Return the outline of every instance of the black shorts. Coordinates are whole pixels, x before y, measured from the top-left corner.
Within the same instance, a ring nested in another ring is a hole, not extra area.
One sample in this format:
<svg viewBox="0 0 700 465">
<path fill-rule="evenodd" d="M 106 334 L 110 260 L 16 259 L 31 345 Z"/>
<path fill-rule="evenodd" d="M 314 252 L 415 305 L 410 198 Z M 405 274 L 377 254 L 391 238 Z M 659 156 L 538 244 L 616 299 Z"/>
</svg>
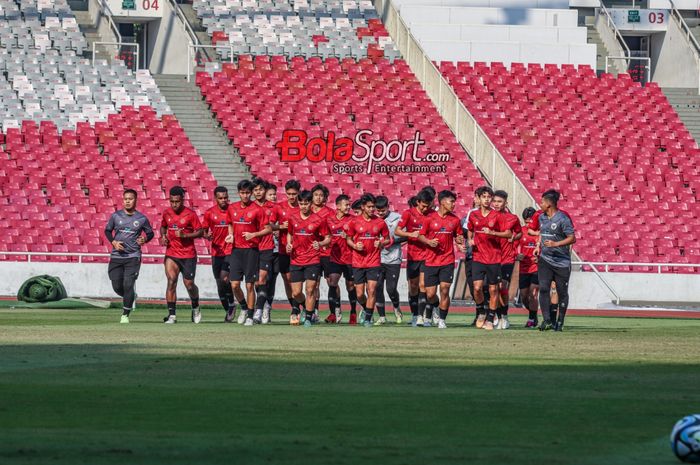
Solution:
<svg viewBox="0 0 700 465">
<path fill-rule="evenodd" d="M 221 278 L 221 274 L 224 273 L 228 274 L 230 269 L 227 256 L 212 256 L 212 268 L 213 274 L 216 280 L 218 280 Z"/>
<path fill-rule="evenodd" d="M 138 257 L 124 258 L 114 257 L 110 259 L 108 267 L 108 276 L 111 281 L 123 282 L 125 278 L 136 280 L 140 271 L 141 259 Z"/>
<path fill-rule="evenodd" d="M 537 272 L 533 273 L 519 274 L 519 288 L 524 289 L 528 288 L 532 285 L 538 286 L 539 284 L 538 273 Z"/>
<path fill-rule="evenodd" d="M 259 250 L 251 248 L 243 249 L 234 249 L 228 258 L 230 269 L 230 281 L 235 281 L 240 282 L 245 278 L 245 283 L 252 283 L 257 281 L 259 269 Z"/>
<path fill-rule="evenodd" d="M 355 284 L 363 284 L 369 281 L 379 281 L 382 276 L 383 270 L 381 266 L 377 267 L 367 268 L 353 268 L 353 280 Z"/>
<path fill-rule="evenodd" d="M 272 249 L 259 251 L 259 269 L 264 270 L 270 273 L 274 272 L 275 266 L 279 267 L 277 258 L 277 254 Z"/>
<path fill-rule="evenodd" d="M 322 268 L 320 264 L 314 264 L 310 265 L 290 265 L 291 281 L 292 283 L 296 283 L 308 281 L 316 281 L 320 278 L 321 274 Z"/>
<path fill-rule="evenodd" d="M 330 256 L 321 256 L 320 259 L 321 266 L 323 274 L 323 277 L 328 277 L 331 273 L 331 261 Z"/>
<path fill-rule="evenodd" d="M 339 264 L 331 261 L 329 265 L 329 275 L 333 274 L 337 274 L 341 275 L 347 281 L 353 281 L 353 270 L 351 265 L 347 264 Z"/>
<path fill-rule="evenodd" d="M 501 264 L 501 280 L 509 282 L 511 281 L 512 276 L 514 269 L 514 263 L 511 263 L 507 264 Z"/>
<path fill-rule="evenodd" d="M 475 261 L 472 261 L 472 276 L 474 281 L 488 281 L 489 285 L 496 285 L 499 283 L 501 275 L 501 264 L 486 264 Z"/>
<path fill-rule="evenodd" d="M 452 283 L 454 278 L 454 265 L 450 264 L 451 265 L 439 266 L 425 266 L 424 276 L 425 286 L 430 287 L 436 286 L 442 283 Z"/>
<path fill-rule="evenodd" d="M 278 254 L 278 261 L 279 273 L 286 274 L 290 272 L 291 264 L 291 259 L 289 255 L 283 254 Z"/>
<path fill-rule="evenodd" d="M 406 270 L 408 280 L 414 279 L 419 277 L 421 272 L 424 272 L 425 265 L 425 261 L 417 261 L 409 260 L 407 263 L 407 272 Z"/>
<path fill-rule="evenodd" d="M 180 272 L 183 276 L 183 278 L 190 280 L 194 280 L 196 273 L 197 257 L 187 258 L 175 258 L 170 256 L 166 256 L 165 258 L 166 262 L 168 259 L 174 262 L 178 267 Z"/>
</svg>

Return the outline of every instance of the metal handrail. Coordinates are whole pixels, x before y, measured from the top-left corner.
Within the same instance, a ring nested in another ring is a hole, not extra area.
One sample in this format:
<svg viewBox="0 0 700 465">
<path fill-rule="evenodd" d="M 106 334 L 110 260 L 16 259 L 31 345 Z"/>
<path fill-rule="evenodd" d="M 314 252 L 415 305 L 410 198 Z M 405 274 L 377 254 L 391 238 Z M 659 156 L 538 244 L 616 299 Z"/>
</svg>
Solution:
<svg viewBox="0 0 700 465">
<path fill-rule="evenodd" d="M 700 263 L 669 263 L 647 262 L 604 262 L 573 260 L 572 266 L 581 267 L 586 266 L 600 268 L 599 272 L 604 273 L 610 273 L 609 268 L 622 266 L 635 267 L 657 268 L 657 273 L 661 273 L 661 268 L 700 268 Z M 109 258 L 111 255 L 107 252 L 42 252 L 20 251 L 0 251 L 0 256 L 40 256 L 63 257 L 88 257 Z M 141 258 L 163 258 L 164 254 L 147 254 L 143 253 Z M 211 255 L 197 255 L 201 259 L 212 259 Z"/>
<path fill-rule="evenodd" d="M 180 19 L 183 24 L 183 28 L 187 33 L 193 45 L 200 45 L 200 42 L 189 22 L 189 21 L 180 7 L 178 3 L 174 0 L 168 0 L 171 6 L 175 12 L 177 17 Z"/>
<path fill-rule="evenodd" d="M 627 57 L 631 57 L 631 52 L 624 39 L 622 35 L 615 24 L 613 19 L 610 13 L 607 8 L 604 4 L 602 0 L 599 3 L 601 11 L 606 15 L 607 21 L 608 26 L 612 28 L 615 36 L 620 44 L 622 45 Z"/>
<path fill-rule="evenodd" d="M 671 7 L 671 15 L 679 25 L 684 36 L 694 50 L 694 53 L 698 70 L 698 92 L 700 95 L 700 45 L 693 35 L 680 12 L 676 7 L 673 0 L 669 0 Z"/>
<path fill-rule="evenodd" d="M 673 0 L 668 0 L 671 5 L 672 16 L 678 21 L 681 28 L 685 33 L 688 40 L 695 49 L 696 53 L 700 56 L 700 45 L 693 35 L 689 27 L 685 21 L 679 10 L 675 6 Z"/>
<path fill-rule="evenodd" d="M 613 60 L 615 59 L 622 60 L 626 60 L 629 68 L 629 62 L 632 60 L 645 61 L 646 63 L 645 67 L 646 71 L 645 76 L 646 83 L 651 82 L 651 58 L 647 57 L 628 57 L 620 56 L 622 57 L 614 56 L 605 56 L 605 72 L 608 73 L 609 60 Z"/>
<path fill-rule="evenodd" d="M 117 42 L 122 42 L 122 37 L 115 22 L 113 21 L 112 16 L 113 15 L 109 6 L 104 0 L 96 0 L 100 6 L 100 11 L 105 14 L 106 17 L 111 28 L 115 34 L 117 38 Z"/>
<path fill-rule="evenodd" d="M 96 53 L 96 45 L 116 45 L 120 47 L 123 46 L 132 46 L 136 48 L 136 55 L 137 59 L 135 60 L 136 66 L 136 70 L 140 69 L 139 68 L 139 62 L 138 58 L 140 55 L 140 46 L 138 43 L 124 42 L 109 42 L 97 41 L 92 43 L 92 65 L 94 68 Z"/>
<path fill-rule="evenodd" d="M 187 82 L 190 82 L 191 78 L 191 68 L 190 68 L 192 60 L 192 50 L 201 49 L 230 49 L 230 63 L 234 63 L 233 44 L 229 44 L 225 45 L 199 45 L 189 44 L 188 47 L 187 72 Z"/>
</svg>

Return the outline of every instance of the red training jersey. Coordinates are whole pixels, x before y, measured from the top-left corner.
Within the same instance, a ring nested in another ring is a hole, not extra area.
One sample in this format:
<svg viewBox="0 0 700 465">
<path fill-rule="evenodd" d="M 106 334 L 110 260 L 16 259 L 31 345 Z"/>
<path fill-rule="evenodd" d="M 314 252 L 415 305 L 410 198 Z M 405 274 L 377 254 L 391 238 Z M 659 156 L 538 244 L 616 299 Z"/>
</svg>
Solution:
<svg viewBox="0 0 700 465">
<path fill-rule="evenodd" d="M 363 216 L 359 216 L 354 218 L 348 225 L 346 231 L 347 235 L 352 238 L 353 242 L 363 244 L 363 251 L 352 250 L 352 268 L 372 268 L 381 266 L 381 249 L 374 245 L 376 240 L 389 238 L 389 231 L 385 221 L 381 218 L 373 217 L 368 220 Z"/>
<path fill-rule="evenodd" d="M 538 269 L 538 265 L 535 259 L 534 252 L 539 241 L 539 236 L 529 235 L 527 232 L 527 228 L 533 229 L 530 222 L 524 229 L 523 235 L 519 242 L 519 253 L 523 255 L 519 269 L 521 274 L 526 274 L 537 273 Z"/>
<path fill-rule="evenodd" d="M 277 223 L 277 215 L 278 209 L 276 204 L 272 202 L 266 201 L 261 205 L 257 204 L 263 211 L 267 216 L 263 226 L 268 224 Z M 274 242 L 274 237 L 272 233 L 264 235 L 260 239 L 258 249 L 261 251 L 270 250 L 274 250 L 275 243 Z"/>
<path fill-rule="evenodd" d="M 202 228 L 210 230 L 212 235 L 210 248 L 212 256 L 226 256 L 230 254 L 232 250 L 232 244 L 225 241 L 228 234 L 228 226 L 230 222 L 227 214 L 228 210 L 221 210 L 217 204 L 206 211 L 203 217 L 202 224 Z"/>
<path fill-rule="evenodd" d="M 447 213 L 443 218 L 436 210 L 427 216 L 426 225 L 423 235 L 429 240 L 438 239 L 438 245 L 433 248 L 426 246 L 426 266 L 443 266 L 450 265 L 454 266 L 455 261 L 454 242 L 455 238 L 463 235 L 463 229 L 457 216 L 452 213 Z"/>
<path fill-rule="evenodd" d="M 326 220 L 335 214 L 334 210 L 324 205 L 319 210 L 314 213 L 323 219 Z M 322 248 L 321 252 L 321 256 L 327 257 L 331 257 L 331 245 Z"/>
<path fill-rule="evenodd" d="M 413 207 L 403 212 L 403 213 L 397 227 L 404 229 L 406 232 L 410 233 L 416 231 L 423 233 L 425 226 L 426 215 L 419 212 L 417 208 Z M 426 259 L 426 247 L 417 239 L 409 238 L 407 242 L 407 260 L 412 261 L 421 261 Z"/>
<path fill-rule="evenodd" d="M 352 250 L 347 243 L 346 238 L 347 228 L 349 224 L 354 218 L 350 215 L 346 215 L 339 219 L 335 213 L 327 217 L 326 219 L 332 239 L 330 249 L 331 253 L 330 258 L 332 262 L 344 265 L 350 265 L 352 262 Z"/>
<path fill-rule="evenodd" d="M 288 201 L 285 200 L 277 204 L 277 218 L 280 226 L 279 235 L 279 255 L 287 255 L 286 249 L 287 239 L 287 234 L 288 230 L 286 228 L 282 228 L 283 223 L 288 222 L 293 217 L 297 216 L 299 213 L 299 205 L 293 206 L 289 205 Z"/>
<path fill-rule="evenodd" d="M 488 210 L 488 214 L 484 216 L 480 209 L 470 214 L 467 227 L 469 231 L 473 232 L 474 247 L 473 248 L 473 261 L 485 264 L 501 264 L 501 238 L 481 232 L 486 228 L 498 232 L 504 231 L 502 224 L 501 214 L 494 210 Z"/>
<path fill-rule="evenodd" d="M 164 212 L 162 218 L 161 227 L 167 228 L 167 232 L 166 236 L 169 242 L 164 255 L 176 258 L 196 258 L 197 254 L 194 239 L 186 239 L 177 237 L 175 232 L 180 231 L 189 234 L 201 229 L 201 223 L 196 213 L 185 206 L 180 213 L 176 213 L 172 208 L 167 208 Z"/>
<path fill-rule="evenodd" d="M 303 219 L 300 213 L 289 220 L 288 231 L 292 238 L 292 243 L 291 264 L 301 266 L 320 264 L 320 250 L 314 249 L 313 242 L 321 242 L 329 233 L 327 222 L 322 218 L 317 215 L 312 213 L 309 217 Z"/>
<path fill-rule="evenodd" d="M 514 264 L 516 257 L 517 240 L 512 239 L 501 238 L 501 251 L 502 255 L 501 260 L 501 264 Z M 501 212 L 501 216 L 503 223 L 503 231 L 512 231 L 514 236 L 522 232 L 522 229 L 519 218 L 515 215 L 509 212 Z"/>
<path fill-rule="evenodd" d="M 262 230 L 267 223 L 267 216 L 264 210 L 254 202 L 244 205 L 239 201 L 229 205 L 228 212 L 230 222 L 233 226 L 234 234 L 233 249 L 243 249 L 258 248 L 260 241 L 259 237 L 253 239 L 249 241 L 244 239 L 243 233 L 254 233 Z"/>
</svg>

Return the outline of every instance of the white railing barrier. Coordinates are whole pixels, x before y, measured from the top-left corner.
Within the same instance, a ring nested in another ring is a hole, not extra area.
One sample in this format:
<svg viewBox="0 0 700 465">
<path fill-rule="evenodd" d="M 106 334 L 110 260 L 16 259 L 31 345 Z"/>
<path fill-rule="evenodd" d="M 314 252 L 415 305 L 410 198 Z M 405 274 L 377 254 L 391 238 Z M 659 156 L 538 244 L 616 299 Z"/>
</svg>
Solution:
<svg viewBox="0 0 700 465">
<path fill-rule="evenodd" d="M 639 61 L 643 61 L 647 64 L 644 66 L 645 72 L 645 83 L 650 82 L 651 64 L 651 58 L 647 57 L 613 56 L 605 56 L 605 72 L 608 73 L 609 63 L 614 60 L 624 60 L 626 63 L 626 68 L 629 68 L 630 61 L 635 60 Z"/>
<path fill-rule="evenodd" d="M 693 50 L 698 72 L 698 94 L 700 94 L 700 45 L 693 35 L 689 27 L 680 12 L 676 7 L 673 0 L 669 0 L 671 7 L 671 16 L 676 21 L 688 44 Z"/>
<path fill-rule="evenodd" d="M 626 57 L 631 57 L 631 52 L 622 35 L 616 25 L 609 11 L 602 0 L 600 0 L 599 5 L 600 10 L 602 11 L 606 18 L 607 26 L 612 30 L 615 37 L 625 53 Z"/>
<path fill-rule="evenodd" d="M 188 34 L 190 41 L 191 45 L 201 45 L 199 40 L 196 34 L 192 28 L 187 18 L 181 8 L 179 4 L 174 0 L 169 0 L 170 6 L 174 11 L 176 15 L 183 25 L 183 30 Z"/>
<path fill-rule="evenodd" d="M 187 81 L 190 82 L 193 71 L 191 66 L 196 56 L 196 49 L 228 49 L 230 54 L 229 59 L 230 63 L 234 63 L 234 59 L 233 46 L 232 44 L 223 45 L 219 44 L 215 45 L 199 45 L 189 44 L 188 49 L 188 57 L 187 64 L 188 62 L 187 75 Z M 197 65 L 195 62 L 195 69 Z"/>
<path fill-rule="evenodd" d="M 92 43 L 92 66 L 94 66 L 96 57 L 96 45 L 101 45 L 118 46 L 117 53 L 121 53 L 121 47 L 134 47 L 136 51 L 135 56 L 133 63 L 132 70 L 135 71 L 139 69 L 140 46 L 138 43 L 124 42 L 117 42 L 97 41 Z"/>
</svg>

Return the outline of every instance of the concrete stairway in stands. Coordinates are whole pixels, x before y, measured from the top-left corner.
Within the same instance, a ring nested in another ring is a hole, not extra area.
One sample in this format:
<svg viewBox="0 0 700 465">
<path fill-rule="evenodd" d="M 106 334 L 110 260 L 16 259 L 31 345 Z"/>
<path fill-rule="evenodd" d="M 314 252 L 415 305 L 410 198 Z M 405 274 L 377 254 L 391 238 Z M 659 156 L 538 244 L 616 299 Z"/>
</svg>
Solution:
<svg viewBox="0 0 700 465">
<path fill-rule="evenodd" d="M 188 82 L 184 76 L 176 75 L 155 75 L 154 78 L 159 88 L 194 146 L 211 171 L 217 181 L 222 185 L 226 186 L 235 198 L 236 184 L 241 180 L 250 177 L 249 170 L 240 157 L 236 148 L 231 145 L 227 135 L 219 125 L 194 82 Z"/>
<path fill-rule="evenodd" d="M 595 17 L 586 17 L 585 21 L 585 25 L 587 29 L 587 43 L 596 45 L 596 71 L 600 73 L 605 71 L 605 56 L 611 55 L 602 40 L 599 33 L 594 24 Z"/>
<path fill-rule="evenodd" d="M 700 96 L 697 88 L 663 88 L 662 90 L 668 99 L 670 103 L 679 115 L 681 119 L 695 139 L 696 143 L 700 144 Z"/>
</svg>

